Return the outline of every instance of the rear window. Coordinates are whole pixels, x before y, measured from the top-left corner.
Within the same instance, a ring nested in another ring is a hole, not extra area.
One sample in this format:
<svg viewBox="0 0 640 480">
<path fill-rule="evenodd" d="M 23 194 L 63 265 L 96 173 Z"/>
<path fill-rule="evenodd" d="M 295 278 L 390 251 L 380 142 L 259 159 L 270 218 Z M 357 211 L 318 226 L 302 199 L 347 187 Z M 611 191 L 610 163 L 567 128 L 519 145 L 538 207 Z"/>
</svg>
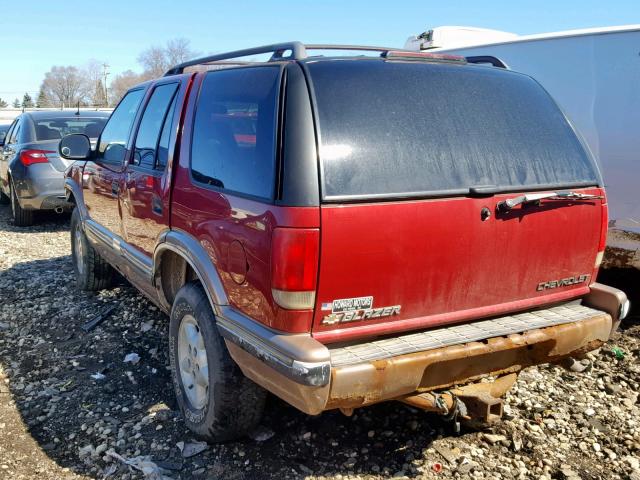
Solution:
<svg viewBox="0 0 640 480">
<path fill-rule="evenodd" d="M 107 118 L 91 118 L 83 117 L 81 118 L 66 118 L 34 120 L 36 137 L 36 141 L 49 140 L 53 140 L 60 139 L 67 135 L 76 133 L 85 135 L 96 140 L 99 136 L 106 122 Z"/>
<path fill-rule="evenodd" d="M 469 187 L 490 186 L 506 191 L 528 188 L 572 187 L 599 184 L 597 170 L 567 121 L 550 96 L 533 80 L 526 76 L 491 68 L 438 64 L 362 60 L 358 61 L 321 61 L 308 63 L 315 92 L 319 122 L 324 199 L 408 196 L 469 193 Z"/>
<path fill-rule="evenodd" d="M 191 168 L 193 179 L 197 182 L 213 187 L 262 198 L 272 198 L 275 184 L 275 138 L 277 119 L 278 90 L 280 74 L 280 67 L 255 67 L 207 72 L 199 95 L 193 130 L 191 158 Z"/>
</svg>

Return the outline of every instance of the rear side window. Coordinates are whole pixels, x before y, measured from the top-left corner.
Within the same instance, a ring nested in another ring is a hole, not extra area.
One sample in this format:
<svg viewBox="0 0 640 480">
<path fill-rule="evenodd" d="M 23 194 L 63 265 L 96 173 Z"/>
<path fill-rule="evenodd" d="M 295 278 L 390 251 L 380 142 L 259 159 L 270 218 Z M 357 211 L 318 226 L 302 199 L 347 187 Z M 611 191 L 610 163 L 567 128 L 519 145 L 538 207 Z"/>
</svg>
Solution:
<svg viewBox="0 0 640 480">
<path fill-rule="evenodd" d="M 195 181 L 207 185 L 261 198 L 272 198 L 275 184 L 275 140 L 277 117 L 278 90 L 280 74 L 280 67 L 255 67 L 207 72 L 199 96 L 193 130 L 191 161 L 192 176 Z"/>
<path fill-rule="evenodd" d="M 110 117 L 100 137 L 98 149 L 98 158 L 105 162 L 113 164 L 120 164 L 124 161 L 126 152 L 127 144 L 136 114 L 139 105 L 144 94 L 144 89 L 131 91 L 125 95 Z"/>
<path fill-rule="evenodd" d="M 156 168 L 163 171 L 168 161 L 169 145 L 171 134 L 171 128 L 173 124 L 173 119 L 176 107 L 177 100 L 177 96 L 175 93 L 173 99 L 166 115 L 163 128 L 161 134 L 159 141 L 156 162 Z"/>
<path fill-rule="evenodd" d="M 22 120 L 22 118 L 18 118 L 15 122 L 12 129 L 9 133 L 7 144 L 13 144 L 17 143 L 21 128 Z"/>
<path fill-rule="evenodd" d="M 154 90 L 149 101 L 146 106 L 139 127 L 135 143 L 134 154 L 132 163 L 135 165 L 148 168 L 156 168 L 156 160 L 159 150 L 160 135 L 176 92 L 178 87 L 177 83 L 158 85 Z M 162 160 L 166 163 L 166 154 Z M 164 152 L 166 153 L 167 148 L 165 147 Z"/>
<path fill-rule="evenodd" d="M 8 126 L 0 126 L 0 142 L 4 141 L 4 140 L 7 135 L 8 131 L 10 127 Z"/>
<path fill-rule="evenodd" d="M 324 199 L 335 199 L 416 196 L 427 194 L 468 194 L 470 187 L 491 186 L 505 191 L 529 188 L 571 187 L 599 184 L 599 177 L 593 162 L 551 97 L 533 80 L 526 76 L 493 68 L 439 64 L 363 60 L 308 62 L 314 87 L 319 118 Z"/>
<path fill-rule="evenodd" d="M 5 144 L 9 144 L 11 143 L 11 139 L 13 135 L 13 131 L 15 130 L 15 125 L 16 127 L 17 120 L 10 125 L 8 130 L 5 135 Z"/>
</svg>

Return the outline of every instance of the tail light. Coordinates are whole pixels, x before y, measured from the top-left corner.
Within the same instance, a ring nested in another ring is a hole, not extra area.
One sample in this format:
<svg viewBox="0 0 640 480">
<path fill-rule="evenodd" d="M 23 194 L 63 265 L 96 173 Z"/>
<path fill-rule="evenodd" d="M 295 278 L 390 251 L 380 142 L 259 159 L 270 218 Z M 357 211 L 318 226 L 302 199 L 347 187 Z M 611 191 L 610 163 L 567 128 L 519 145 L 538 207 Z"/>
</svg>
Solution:
<svg viewBox="0 0 640 480">
<path fill-rule="evenodd" d="M 315 300 L 319 255 L 319 229 L 276 228 L 273 233 L 271 266 L 272 280 L 272 294 L 276 303 L 284 309 L 297 310 L 306 310 L 314 308 Z"/>
<path fill-rule="evenodd" d="M 602 215 L 601 226 L 600 239 L 599 243 L 598 250 L 594 267 L 599 268 L 602 262 L 606 246 L 608 226 L 608 207 L 605 196 L 602 205 Z"/>
<path fill-rule="evenodd" d="M 47 154 L 55 153 L 54 151 L 42 150 L 28 149 L 21 151 L 19 156 L 21 163 L 25 166 L 29 166 L 33 164 L 42 163 L 47 163 L 48 161 Z"/>
</svg>

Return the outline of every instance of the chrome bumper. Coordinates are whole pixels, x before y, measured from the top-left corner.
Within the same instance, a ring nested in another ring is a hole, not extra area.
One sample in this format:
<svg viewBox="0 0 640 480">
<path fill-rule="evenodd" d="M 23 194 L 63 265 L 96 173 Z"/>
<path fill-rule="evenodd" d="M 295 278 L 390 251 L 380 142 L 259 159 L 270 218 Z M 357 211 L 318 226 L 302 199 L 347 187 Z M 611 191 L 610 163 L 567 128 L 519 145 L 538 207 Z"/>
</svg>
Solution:
<svg viewBox="0 0 640 480">
<path fill-rule="evenodd" d="M 330 379 L 330 356 L 328 348 L 314 339 L 308 334 L 282 334 L 259 324 L 230 307 L 218 306 L 217 327 L 223 337 L 258 359 L 265 362 L 268 366 L 299 384 L 307 386 L 323 386 L 328 384 Z"/>
</svg>

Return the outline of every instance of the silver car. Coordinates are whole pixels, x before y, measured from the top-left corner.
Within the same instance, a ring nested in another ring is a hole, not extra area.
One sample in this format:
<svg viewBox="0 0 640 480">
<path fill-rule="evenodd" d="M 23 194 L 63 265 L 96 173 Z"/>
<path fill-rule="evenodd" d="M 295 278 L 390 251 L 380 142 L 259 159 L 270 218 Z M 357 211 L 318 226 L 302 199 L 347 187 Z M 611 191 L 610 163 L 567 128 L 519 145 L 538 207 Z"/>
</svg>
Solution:
<svg viewBox="0 0 640 480">
<path fill-rule="evenodd" d="M 84 134 L 94 141 L 98 138 L 110 112 L 92 111 L 36 111 L 23 113 L 15 119 L 0 146 L 0 203 L 11 203 L 15 226 L 28 226 L 33 224 L 35 210 L 53 210 L 60 213 L 72 206 L 65 200 L 64 185 L 64 171 L 72 162 L 60 158 L 57 151 L 59 140 L 67 134 L 78 133 Z"/>
</svg>

